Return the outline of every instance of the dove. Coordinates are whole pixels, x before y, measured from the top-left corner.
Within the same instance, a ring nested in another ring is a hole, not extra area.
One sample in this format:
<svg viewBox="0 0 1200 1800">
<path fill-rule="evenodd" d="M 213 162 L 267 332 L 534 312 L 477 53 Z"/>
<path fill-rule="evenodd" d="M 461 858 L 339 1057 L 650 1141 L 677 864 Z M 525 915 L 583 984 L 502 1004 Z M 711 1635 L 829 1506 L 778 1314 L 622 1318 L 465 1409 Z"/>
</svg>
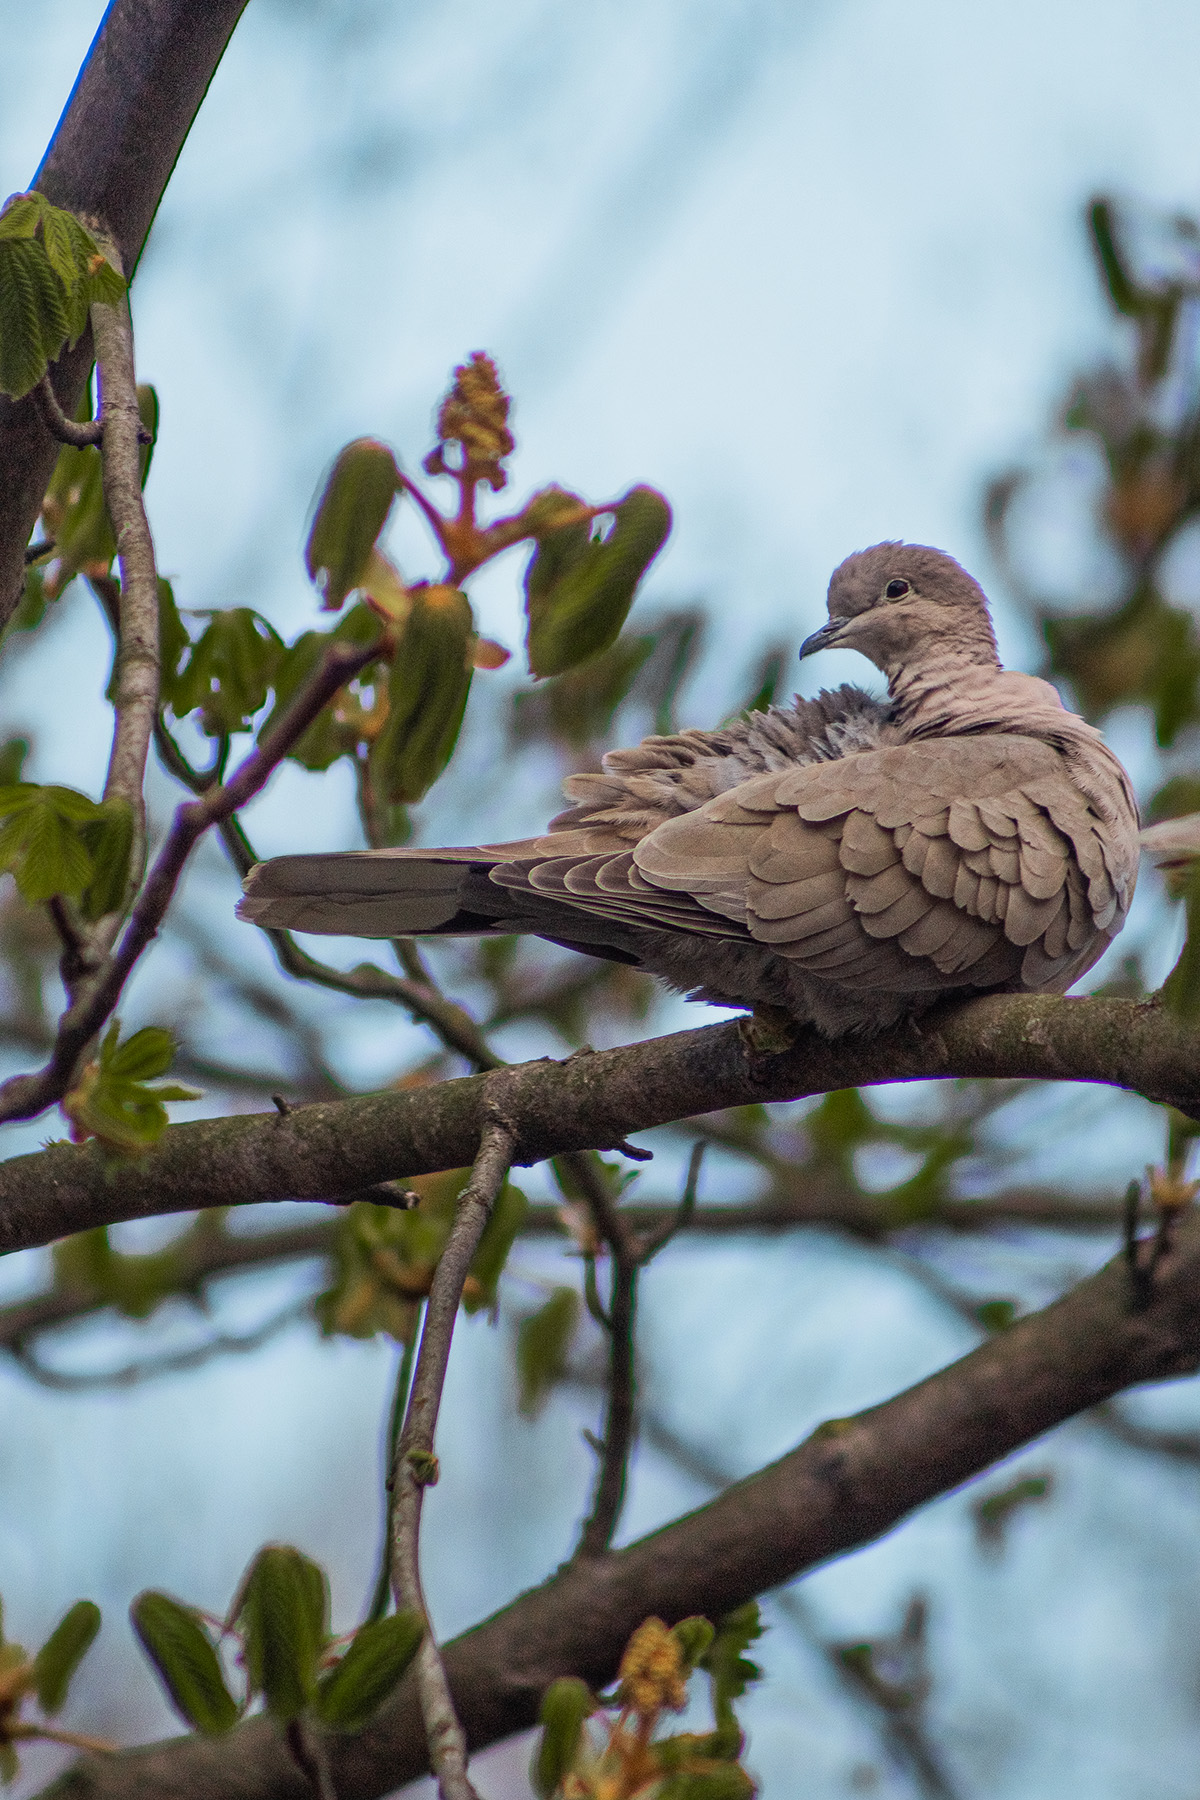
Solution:
<svg viewBox="0 0 1200 1800">
<path fill-rule="evenodd" d="M 1095 963 L 1125 921 L 1136 881 L 1139 819 L 1128 777 L 1095 728 L 1068 710 L 1049 682 L 1001 668 L 984 592 L 952 557 L 926 546 L 887 541 L 847 557 L 830 578 L 827 622 L 800 646 L 801 658 L 834 646 L 860 651 L 887 677 L 887 700 L 850 685 L 745 716 L 715 731 L 688 729 L 605 754 L 600 772 L 572 774 L 563 785 L 570 804 L 541 835 L 517 842 L 437 849 L 409 848 L 275 857 L 250 871 L 239 915 L 265 927 L 362 937 L 524 933 L 650 971 L 676 990 L 720 1006 L 784 1013 L 830 1037 L 884 1030 L 940 1001 L 991 992 L 1062 992 Z"/>
</svg>

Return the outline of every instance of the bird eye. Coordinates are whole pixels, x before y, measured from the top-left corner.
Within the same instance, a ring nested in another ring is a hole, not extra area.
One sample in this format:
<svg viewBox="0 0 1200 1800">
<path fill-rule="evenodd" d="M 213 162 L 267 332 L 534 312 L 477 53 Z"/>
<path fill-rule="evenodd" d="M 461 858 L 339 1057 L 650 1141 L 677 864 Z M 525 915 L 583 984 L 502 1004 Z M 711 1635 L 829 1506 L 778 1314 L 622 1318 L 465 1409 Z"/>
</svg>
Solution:
<svg viewBox="0 0 1200 1800">
<path fill-rule="evenodd" d="M 885 593 L 886 598 L 893 600 L 898 599 L 906 595 L 911 591 L 909 582 L 902 579 L 893 579 L 886 584 Z"/>
</svg>

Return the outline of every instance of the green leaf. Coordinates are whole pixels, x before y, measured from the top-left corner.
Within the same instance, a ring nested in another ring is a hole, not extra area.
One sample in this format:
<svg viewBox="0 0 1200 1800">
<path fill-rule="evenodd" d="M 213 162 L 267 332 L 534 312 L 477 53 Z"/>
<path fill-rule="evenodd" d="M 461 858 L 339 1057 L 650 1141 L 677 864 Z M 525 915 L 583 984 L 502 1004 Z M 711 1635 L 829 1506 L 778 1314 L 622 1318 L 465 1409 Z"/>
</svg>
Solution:
<svg viewBox="0 0 1200 1800">
<path fill-rule="evenodd" d="M 543 1699 L 540 1711 L 542 1733 L 531 1764 L 530 1777 L 540 1800 L 551 1800 L 571 1771 L 578 1755 L 587 1719 L 595 1709 L 595 1700 L 584 1682 L 575 1678 L 562 1678 L 550 1685 Z"/>
<path fill-rule="evenodd" d="M 527 650 L 531 671 L 538 677 L 556 675 L 615 643 L 642 578 L 665 541 L 671 527 L 671 510 L 662 495 L 647 487 L 636 487 L 611 508 L 614 522 L 607 537 L 592 536 L 590 526 L 567 524 L 541 534 L 526 574 Z"/>
<path fill-rule="evenodd" d="M 79 898 L 94 874 L 90 855 L 75 826 L 78 815 L 72 816 L 72 800 L 85 798 L 65 789 L 26 787 L 0 790 L 0 813 L 8 813 L 0 832 L 0 867 L 13 873 L 21 898 L 32 904 L 42 903 L 59 894 Z M 20 801 L 9 804 L 9 797 L 20 793 Z M 97 810 L 93 802 L 86 802 L 93 816 Z"/>
<path fill-rule="evenodd" d="M 142 1028 L 122 1044 L 119 1040 L 119 1020 L 114 1019 L 104 1034 L 96 1060 L 86 1066 L 75 1088 L 64 1097 L 62 1107 L 80 1132 L 97 1137 L 106 1148 L 118 1154 L 135 1155 L 155 1142 L 168 1124 L 166 1102 L 199 1098 L 196 1091 L 176 1084 L 149 1086 L 146 1077 L 164 1074 L 175 1048 L 170 1034 L 154 1027 Z"/>
<path fill-rule="evenodd" d="M 700 1663 L 703 1656 L 708 1652 L 715 1638 L 715 1629 L 711 1622 L 702 1616 L 692 1616 L 677 1623 L 672 1629 L 672 1634 L 677 1640 L 686 1671 L 690 1674 Z"/>
<path fill-rule="evenodd" d="M 305 553 L 307 571 L 322 592 L 322 605 L 328 610 L 337 610 L 362 579 L 371 552 L 385 524 L 399 484 L 400 473 L 390 448 L 375 439 L 363 438 L 348 444 L 338 455 L 319 498 Z"/>
<path fill-rule="evenodd" d="M 71 1679 L 100 1629 L 101 1615 L 99 1608 L 91 1601 L 79 1600 L 65 1615 L 34 1659 L 37 1698 L 43 1712 L 49 1715 L 58 1712 L 65 1701 Z"/>
<path fill-rule="evenodd" d="M 144 1591 L 133 1602 L 130 1610 L 133 1626 L 144 1651 L 155 1668 L 173 1705 L 187 1724 L 205 1735 L 219 1735 L 231 1729 L 243 1711 L 228 1689 L 213 1641 L 196 1611 L 162 1592 Z"/>
<path fill-rule="evenodd" d="M 137 384 L 136 393 L 139 416 L 148 440 L 139 446 L 140 482 L 145 487 L 157 442 L 160 417 L 160 403 L 156 388 L 150 384 Z"/>
<path fill-rule="evenodd" d="M 1117 247 L 1111 204 L 1107 199 L 1098 198 L 1089 206 L 1088 215 L 1093 244 L 1102 275 L 1115 309 L 1126 316 L 1137 316 L 1143 309 L 1143 300 Z"/>
<path fill-rule="evenodd" d="M 0 389 L 18 398 L 39 380 L 66 343 L 75 343 L 86 325 L 89 308 L 95 301 L 116 302 L 125 292 L 125 282 L 104 259 L 90 233 L 71 214 L 52 205 L 42 194 L 32 193 L 13 196 L 0 215 Z"/>
<path fill-rule="evenodd" d="M 734 1757 L 740 1752 L 741 1734 L 733 1710 L 733 1701 L 742 1697 L 748 1686 L 762 1678 L 762 1669 L 743 1654 L 763 1633 L 758 1603 L 751 1601 L 718 1620 L 716 1635 L 708 1649 L 700 1657 L 698 1665 L 710 1675 L 718 1752 Z"/>
<path fill-rule="evenodd" d="M 97 816 L 79 827 L 79 835 L 91 859 L 92 875 L 82 894 L 80 907 L 86 920 L 94 921 L 121 909 L 126 897 L 134 833 L 134 815 L 130 803 L 123 798 L 101 803 L 97 810 Z"/>
<path fill-rule="evenodd" d="M 536 1416 L 555 1384 L 565 1372 L 569 1350 L 579 1318 L 580 1300 L 575 1288 L 557 1287 L 542 1307 L 522 1320 L 517 1331 L 516 1354 L 520 1412 L 527 1417 Z"/>
<path fill-rule="evenodd" d="M 282 653 L 274 675 L 275 705 L 259 729 L 259 742 L 270 732 L 285 707 L 314 674 L 331 642 L 365 645 L 380 636 L 380 620 L 367 605 L 356 605 L 347 611 L 332 632 L 307 631 Z M 310 771 L 325 771 L 338 757 L 352 752 L 362 739 L 344 693 L 329 703 L 287 753 L 289 758 Z M 360 681 L 371 681 L 376 664 L 361 674 Z"/>
<path fill-rule="evenodd" d="M 0 241 L 0 390 L 19 399 L 41 379 L 65 342 L 72 322 L 68 296 L 53 270 L 43 246 L 31 238 Z"/>
<path fill-rule="evenodd" d="M 54 590 L 59 593 L 81 568 L 93 573 L 107 573 L 117 551 L 104 499 L 102 459 L 97 447 L 75 448 L 67 445 L 60 451 L 43 504 L 42 515 L 48 534 L 55 540 L 58 565 Z"/>
<path fill-rule="evenodd" d="M 265 702 L 284 654 L 283 642 L 267 620 L 250 608 L 234 608 L 215 613 L 182 667 L 164 686 L 163 696 L 177 718 L 199 709 L 203 731 L 214 738 L 247 729 Z"/>
<path fill-rule="evenodd" d="M 165 578 L 158 578 L 159 626 L 159 646 L 161 681 L 161 698 L 165 705 L 173 692 L 179 668 L 185 653 L 191 649 L 191 640 L 179 614 L 172 586 Z"/>
<path fill-rule="evenodd" d="M 173 1058 L 176 1045 L 171 1033 L 160 1028 L 146 1027 L 134 1033 L 122 1043 L 117 1043 L 116 1034 L 111 1028 L 102 1048 L 100 1062 L 102 1072 L 120 1080 L 140 1082 L 156 1078 L 166 1073 Z"/>
<path fill-rule="evenodd" d="M 19 737 L 12 737 L 0 746 L 0 788 L 20 785 L 22 769 L 30 748 L 29 740 Z"/>
<path fill-rule="evenodd" d="M 417 1612 L 403 1611 L 363 1626 L 355 1635 L 344 1655 L 319 1681 L 314 1709 L 319 1719 L 332 1730 L 352 1733 L 361 1729 L 393 1691 L 415 1655 L 424 1632 L 424 1624 Z"/>
<path fill-rule="evenodd" d="M 469 1315 L 495 1305 L 498 1280 L 528 1211 L 528 1201 L 522 1191 L 507 1181 L 499 1193 L 470 1267 L 469 1276 L 472 1286 L 469 1292 L 464 1291 L 464 1306 Z"/>
<path fill-rule="evenodd" d="M 299 1716 L 315 1694 L 318 1659 L 328 1637 L 328 1584 L 323 1569 L 289 1545 L 268 1545 L 255 1557 L 240 1591 L 237 1619 L 244 1633 L 247 1671 L 252 1693 L 263 1693 L 269 1713 L 282 1723 Z"/>
<path fill-rule="evenodd" d="M 370 751 L 370 775 L 377 795 L 391 804 L 419 801 L 445 767 L 457 741 L 472 677 L 470 647 L 474 629 L 471 607 L 464 593 L 443 584 L 412 589 L 412 606 L 394 656 L 387 689 L 388 709 L 386 720 Z"/>
</svg>

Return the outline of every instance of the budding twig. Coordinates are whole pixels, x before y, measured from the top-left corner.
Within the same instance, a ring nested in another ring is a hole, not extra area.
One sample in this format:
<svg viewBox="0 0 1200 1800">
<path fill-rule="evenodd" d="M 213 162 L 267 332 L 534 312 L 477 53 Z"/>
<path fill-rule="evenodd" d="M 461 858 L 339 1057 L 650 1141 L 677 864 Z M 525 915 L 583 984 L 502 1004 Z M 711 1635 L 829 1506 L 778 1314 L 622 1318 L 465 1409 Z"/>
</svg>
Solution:
<svg viewBox="0 0 1200 1800">
<path fill-rule="evenodd" d="M 397 1605 L 418 1612 L 426 1621 L 426 1632 L 416 1657 L 416 1678 L 431 1760 L 442 1800 L 480 1800 L 467 1772 L 467 1748 L 439 1651 L 430 1628 L 419 1571 L 419 1534 L 424 1488 L 437 1479 L 433 1444 L 452 1335 L 465 1280 L 496 1199 L 506 1177 L 517 1141 L 517 1129 L 494 1102 L 489 1102 L 470 1180 L 459 1198 L 454 1224 L 437 1266 L 427 1306 L 414 1378 L 392 1472 L 394 1501 L 393 1584 Z"/>
</svg>

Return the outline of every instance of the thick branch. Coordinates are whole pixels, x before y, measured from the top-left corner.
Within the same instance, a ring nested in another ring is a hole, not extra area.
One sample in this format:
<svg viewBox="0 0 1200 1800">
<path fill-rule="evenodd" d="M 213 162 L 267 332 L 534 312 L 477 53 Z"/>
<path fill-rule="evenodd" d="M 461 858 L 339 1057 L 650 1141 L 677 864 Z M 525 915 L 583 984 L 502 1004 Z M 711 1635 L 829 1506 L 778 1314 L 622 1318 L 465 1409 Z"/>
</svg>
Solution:
<svg viewBox="0 0 1200 1800">
<path fill-rule="evenodd" d="M 1181 1233 L 1145 1310 L 1132 1311 L 1124 1259 L 1119 1258 L 1049 1308 L 1029 1316 L 930 1378 L 854 1418 L 829 1422 L 787 1456 L 666 1528 L 602 1559 L 579 1559 L 443 1650 L 457 1709 L 475 1749 L 532 1724 L 544 1688 L 559 1675 L 574 1674 L 599 1687 L 611 1679 L 630 1632 L 651 1612 L 672 1621 L 696 1612 L 714 1616 L 887 1532 L 917 1507 L 955 1487 L 1054 1426 L 1132 1384 L 1192 1372 L 1200 1363 L 1200 1218 L 1193 1217 Z M 50 1791 L 65 1800 L 217 1800 L 236 1790 L 241 1800 L 292 1800 L 295 1778 L 270 1727 L 254 1723 L 220 1743 L 176 1740 L 106 1762 L 88 1761 Z M 375 1800 L 427 1767 L 414 1683 L 408 1678 L 380 1718 L 359 1736 L 333 1746 L 333 1775 L 340 1800 Z"/>
<path fill-rule="evenodd" d="M 194 117 L 245 4 L 243 0 L 112 0 L 33 184 L 55 204 L 98 221 L 115 240 L 124 269 L 134 270 L 151 222 Z M 14 403 L 0 397 L 0 628 L 18 605 L 24 582 L 23 552 L 37 518 L 60 446 L 48 433 L 33 399 Z M 73 351 L 66 352 L 52 371 L 53 388 L 66 415 L 74 414 L 92 363 L 91 334 L 86 332 Z"/>
<path fill-rule="evenodd" d="M 930 1016 L 920 1033 L 910 1026 L 869 1040 L 827 1041 L 807 1031 L 785 1055 L 750 1060 L 736 1024 L 702 1028 L 618 1049 L 517 1066 L 505 1074 L 521 1133 L 513 1162 L 524 1165 L 583 1148 L 610 1148 L 635 1132 L 705 1112 L 753 1102 L 789 1100 L 855 1085 L 948 1076 L 1035 1076 L 1111 1083 L 1194 1112 L 1200 1109 L 1200 1040 L 1153 1002 L 994 995 Z M 470 1165 L 480 1137 L 485 1076 L 470 1076 L 415 1090 L 391 1091 L 297 1108 L 287 1115 L 241 1115 L 172 1126 L 139 1161 L 114 1170 L 96 1145 L 51 1147 L 0 1165 L 0 1252 L 35 1246 L 95 1225 L 229 1204 L 297 1198 L 329 1200 L 384 1180 Z"/>
</svg>

